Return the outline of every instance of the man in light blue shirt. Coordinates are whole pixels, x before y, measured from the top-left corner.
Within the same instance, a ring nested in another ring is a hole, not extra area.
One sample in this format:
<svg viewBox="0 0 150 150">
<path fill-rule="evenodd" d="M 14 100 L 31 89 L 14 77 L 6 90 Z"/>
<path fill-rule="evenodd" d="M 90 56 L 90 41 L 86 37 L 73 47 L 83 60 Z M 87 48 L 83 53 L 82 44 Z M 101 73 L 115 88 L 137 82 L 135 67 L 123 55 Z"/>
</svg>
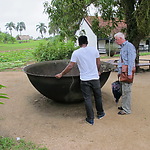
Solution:
<svg viewBox="0 0 150 150">
<path fill-rule="evenodd" d="M 131 79 L 132 77 L 132 71 L 135 66 L 136 50 L 133 44 L 127 41 L 125 38 L 124 34 L 120 32 L 119 32 L 114 35 L 115 41 L 117 44 L 121 46 L 120 57 L 118 65 L 118 76 L 119 78 L 121 73 L 122 67 L 122 65 L 127 65 L 128 67 L 128 78 Z M 122 106 L 117 108 L 121 110 L 121 111 L 118 112 L 119 115 L 130 114 L 131 112 L 131 91 L 132 83 L 130 83 L 122 82 Z"/>
</svg>

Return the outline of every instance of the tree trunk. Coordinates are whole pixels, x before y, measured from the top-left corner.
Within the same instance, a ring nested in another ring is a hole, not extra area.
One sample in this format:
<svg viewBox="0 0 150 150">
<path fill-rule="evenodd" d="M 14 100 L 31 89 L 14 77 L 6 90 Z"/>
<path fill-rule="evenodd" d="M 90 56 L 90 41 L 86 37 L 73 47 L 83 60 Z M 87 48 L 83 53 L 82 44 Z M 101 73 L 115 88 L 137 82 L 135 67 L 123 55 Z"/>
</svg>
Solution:
<svg viewBox="0 0 150 150">
<path fill-rule="evenodd" d="M 10 33 L 12 37 L 12 30 L 10 30 Z"/>
<path fill-rule="evenodd" d="M 125 19 L 127 26 L 127 40 L 128 40 L 135 46 L 136 50 L 136 54 L 137 54 L 135 62 L 136 64 L 139 63 L 139 47 L 140 41 L 141 41 L 143 37 L 140 34 L 139 36 L 137 25 L 136 19 L 134 15 L 135 9 L 134 4 L 135 6 L 135 1 L 131 0 L 122 0 L 122 5 L 124 9 L 126 19 L 125 17 Z M 139 67 L 136 68 L 138 72 L 139 68 Z"/>
</svg>

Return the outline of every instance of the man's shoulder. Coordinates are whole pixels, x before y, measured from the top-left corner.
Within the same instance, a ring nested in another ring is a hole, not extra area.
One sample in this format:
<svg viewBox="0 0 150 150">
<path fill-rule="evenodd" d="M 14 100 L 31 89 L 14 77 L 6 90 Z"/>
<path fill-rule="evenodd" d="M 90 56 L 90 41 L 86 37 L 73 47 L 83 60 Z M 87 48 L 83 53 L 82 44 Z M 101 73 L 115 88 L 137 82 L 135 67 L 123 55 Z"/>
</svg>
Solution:
<svg viewBox="0 0 150 150">
<path fill-rule="evenodd" d="M 74 54 L 83 53 L 81 52 L 85 53 L 84 52 L 94 51 L 92 52 L 97 51 L 99 51 L 94 47 L 86 46 L 88 47 L 80 48 L 78 49 L 73 52 Z"/>
<path fill-rule="evenodd" d="M 91 49 L 95 49 L 96 51 L 96 47 L 92 46 L 89 46 L 86 48 Z"/>
<path fill-rule="evenodd" d="M 80 48 L 73 51 L 73 53 L 75 53 L 80 52 L 78 51 L 82 48 Z"/>
<path fill-rule="evenodd" d="M 76 56 L 80 54 L 81 52 L 81 48 L 74 50 L 72 54 L 72 56 Z"/>
<path fill-rule="evenodd" d="M 133 49 L 135 49 L 135 46 L 130 42 L 128 41 L 127 40 L 125 45 Z"/>
<path fill-rule="evenodd" d="M 131 42 L 127 41 L 126 40 L 127 45 L 129 45 L 134 46 Z"/>
</svg>

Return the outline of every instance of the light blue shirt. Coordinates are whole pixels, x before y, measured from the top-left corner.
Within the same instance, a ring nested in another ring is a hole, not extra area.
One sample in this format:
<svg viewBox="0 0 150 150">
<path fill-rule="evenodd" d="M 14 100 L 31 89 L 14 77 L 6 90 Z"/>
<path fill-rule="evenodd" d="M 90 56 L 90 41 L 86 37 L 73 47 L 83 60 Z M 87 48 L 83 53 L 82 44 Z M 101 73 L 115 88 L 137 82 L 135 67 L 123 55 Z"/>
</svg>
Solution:
<svg viewBox="0 0 150 150">
<path fill-rule="evenodd" d="M 118 74 L 119 74 L 121 73 L 122 65 L 128 65 L 128 75 L 132 75 L 132 70 L 134 66 L 135 68 L 135 66 L 136 50 L 133 44 L 127 41 L 126 41 L 121 45 L 120 58 L 118 64 Z M 123 59 L 123 63 L 122 61 Z"/>
</svg>

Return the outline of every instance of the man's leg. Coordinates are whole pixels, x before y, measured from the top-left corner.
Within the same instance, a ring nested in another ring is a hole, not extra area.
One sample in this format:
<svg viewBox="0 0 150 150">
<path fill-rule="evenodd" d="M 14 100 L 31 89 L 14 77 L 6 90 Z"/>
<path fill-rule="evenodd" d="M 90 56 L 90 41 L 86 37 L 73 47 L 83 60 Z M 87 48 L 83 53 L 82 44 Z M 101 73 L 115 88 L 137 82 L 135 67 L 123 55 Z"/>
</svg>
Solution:
<svg viewBox="0 0 150 150">
<path fill-rule="evenodd" d="M 89 81 L 81 81 L 81 90 L 84 98 L 86 111 L 88 121 L 89 120 L 93 120 L 94 118 L 94 114 L 92 104 L 92 102 L 91 89 Z"/>
<path fill-rule="evenodd" d="M 97 112 L 97 115 L 103 115 L 104 112 L 102 102 L 102 97 L 101 90 L 100 81 L 98 80 L 94 80 L 90 81 L 92 82 L 93 91 L 94 95 L 96 108 Z"/>
<path fill-rule="evenodd" d="M 130 114 L 131 112 L 131 91 L 132 83 L 129 84 L 127 83 L 122 82 L 122 107 L 125 112 L 125 113 Z"/>
</svg>

